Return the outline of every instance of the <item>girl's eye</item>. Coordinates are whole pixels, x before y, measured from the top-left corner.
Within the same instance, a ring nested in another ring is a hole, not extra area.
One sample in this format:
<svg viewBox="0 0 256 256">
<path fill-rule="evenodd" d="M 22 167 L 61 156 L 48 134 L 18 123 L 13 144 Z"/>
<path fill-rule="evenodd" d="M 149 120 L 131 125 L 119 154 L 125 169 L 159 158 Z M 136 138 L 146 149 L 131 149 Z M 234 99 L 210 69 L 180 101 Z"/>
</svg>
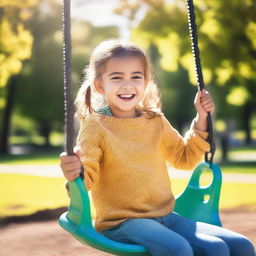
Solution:
<svg viewBox="0 0 256 256">
<path fill-rule="evenodd" d="M 122 78 L 119 76 L 115 76 L 110 79 L 112 80 L 120 80 Z"/>
<path fill-rule="evenodd" d="M 132 79 L 142 79 L 142 77 L 138 76 L 133 76 Z"/>
</svg>

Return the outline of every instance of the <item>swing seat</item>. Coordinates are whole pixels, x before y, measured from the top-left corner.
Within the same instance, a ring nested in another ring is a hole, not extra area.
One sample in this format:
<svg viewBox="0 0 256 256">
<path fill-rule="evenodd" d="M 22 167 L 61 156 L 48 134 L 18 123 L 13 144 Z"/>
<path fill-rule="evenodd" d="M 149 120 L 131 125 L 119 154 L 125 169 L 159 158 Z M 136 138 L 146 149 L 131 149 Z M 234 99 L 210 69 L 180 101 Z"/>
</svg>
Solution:
<svg viewBox="0 0 256 256">
<path fill-rule="evenodd" d="M 69 182 L 70 200 L 70 205 L 68 211 L 62 214 L 59 219 L 60 226 L 70 233 L 81 242 L 99 250 L 115 255 L 126 256 L 149 256 L 151 255 L 145 247 L 139 245 L 122 243 L 111 240 L 96 231 L 92 224 L 90 206 L 89 196 L 83 181 L 79 176 L 75 181 Z M 176 212 L 181 215 L 187 217 L 196 221 L 200 221 L 216 225 L 221 226 L 218 208 L 222 177 L 220 168 L 215 163 L 210 164 L 205 162 L 198 165 L 194 171 L 186 188 L 176 200 L 175 211 Z M 200 186 L 199 182 L 201 174 L 206 171 L 211 171 L 213 178 L 211 183 L 207 186 Z"/>
</svg>

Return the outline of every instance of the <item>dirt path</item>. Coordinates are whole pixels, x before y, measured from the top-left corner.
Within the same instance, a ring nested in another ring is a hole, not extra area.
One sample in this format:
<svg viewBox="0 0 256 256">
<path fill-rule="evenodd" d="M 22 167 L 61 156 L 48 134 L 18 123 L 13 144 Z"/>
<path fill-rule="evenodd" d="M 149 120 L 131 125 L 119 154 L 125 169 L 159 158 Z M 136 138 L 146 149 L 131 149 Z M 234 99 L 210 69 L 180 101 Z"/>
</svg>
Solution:
<svg viewBox="0 0 256 256">
<path fill-rule="evenodd" d="M 83 245 L 58 226 L 57 220 L 52 221 L 36 222 L 17 224 L 8 224 L 10 225 L 0 227 L 0 256 L 8 256 L 12 255 L 19 256 L 94 256 L 107 256 L 111 254 L 101 252 L 87 246 Z M 223 226 L 248 236 L 256 246 L 256 213 L 242 208 L 237 208 L 231 210 L 221 211 L 221 217 Z"/>
</svg>

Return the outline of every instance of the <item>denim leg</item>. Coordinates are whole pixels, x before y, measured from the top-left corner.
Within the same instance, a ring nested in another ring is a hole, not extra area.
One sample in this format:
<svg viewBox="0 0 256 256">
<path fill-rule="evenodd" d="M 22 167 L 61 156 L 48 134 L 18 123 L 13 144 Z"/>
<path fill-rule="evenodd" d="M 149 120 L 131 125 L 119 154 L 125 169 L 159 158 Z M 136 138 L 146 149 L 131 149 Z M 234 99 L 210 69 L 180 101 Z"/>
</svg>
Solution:
<svg viewBox="0 0 256 256">
<path fill-rule="evenodd" d="M 154 219 L 144 219 L 137 218 L 133 219 L 130 219 L 112 229 L 107 230 L 102 233 L 106 236 L 113 240 L 126 243 L 133 243 L 142 245 L 146 247 L 150 252 L 154 256 L 192 256 L 193 252 L 191 247 L 187 241 L 180 235 L 165 227 Z"/>
<path fill-rule="evenodd" d="M 227 229 L 201 222 L 197 222 L 197 232 L 199 233 L 203 233 L 207 234 L 211 236 L 217 237 L 223 240 L 228 246 L 230 251 L 230 255 L 233 256 L 255 256 L 255 249 L 253 245 L 250 240 L 246 237 L 240 234 Z"/>
<path fill-rule="evenodd" d="M 183 217 L 175 213 L 171 213 L 163 218 L 163 225 L 171 229 L 185 238 L 190 244 L 194 250 L 194 255 L 199 256 L 213 256 L 217 255 L 226 256 L 255 256 L 255 252 L 253 246 L 247 238 L 239 234 L 217 226 L 191 220 Z"/>
</svg>

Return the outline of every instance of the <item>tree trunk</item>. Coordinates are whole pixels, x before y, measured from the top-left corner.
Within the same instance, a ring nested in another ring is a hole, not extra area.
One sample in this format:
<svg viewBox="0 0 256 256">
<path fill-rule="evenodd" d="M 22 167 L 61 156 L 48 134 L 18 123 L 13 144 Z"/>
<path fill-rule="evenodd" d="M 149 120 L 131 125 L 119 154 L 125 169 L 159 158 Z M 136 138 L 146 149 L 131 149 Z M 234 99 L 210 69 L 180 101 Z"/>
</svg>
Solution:
<svg viewBox="0 0 256 256">
<path fill-rule="evenodd" d="M 40 133 L 45 139 L 45 146 L 50 146 L 50 133 L 51 131 L 50 126 L 48 122 L 44 122 L 40 124 L 40 130 L 39 128 Z"/>
<path fill-rule="evenodd" d="M 251 143 L 252 142 L 251 131 L 250 123 L 253 112 L 253 108 L 252 104 L 248 103 L 246 103 L 244 107 L 243 116 L 243 125 L 246 136 L 245 139 L 245 144 L 247 145 Z"/>
<path fill-rule="evenodd" d="M 226 162 L 228 160 L 228 156 L 229 140 L 229 136 L 227 134 L 223 133 L 220 137 L 221 151 L 221 160 L 222 162 Z"/>
<path fill-rule="evenodd" d="M 14 102 L 15 91 L 16 79 L 17 78 L 16 76 L 12 76 L 9 81 L 9 86 L 8 84 L 6 90 L 7 88 L 6 104 L 5 108 L 3 112 L 3 120 L 1 130 L 0 153 L 4 153 L 7 154 L 8 152 L 8 143 L 10 132 L 11 122 L 11 118 Z"/>
</svg>

